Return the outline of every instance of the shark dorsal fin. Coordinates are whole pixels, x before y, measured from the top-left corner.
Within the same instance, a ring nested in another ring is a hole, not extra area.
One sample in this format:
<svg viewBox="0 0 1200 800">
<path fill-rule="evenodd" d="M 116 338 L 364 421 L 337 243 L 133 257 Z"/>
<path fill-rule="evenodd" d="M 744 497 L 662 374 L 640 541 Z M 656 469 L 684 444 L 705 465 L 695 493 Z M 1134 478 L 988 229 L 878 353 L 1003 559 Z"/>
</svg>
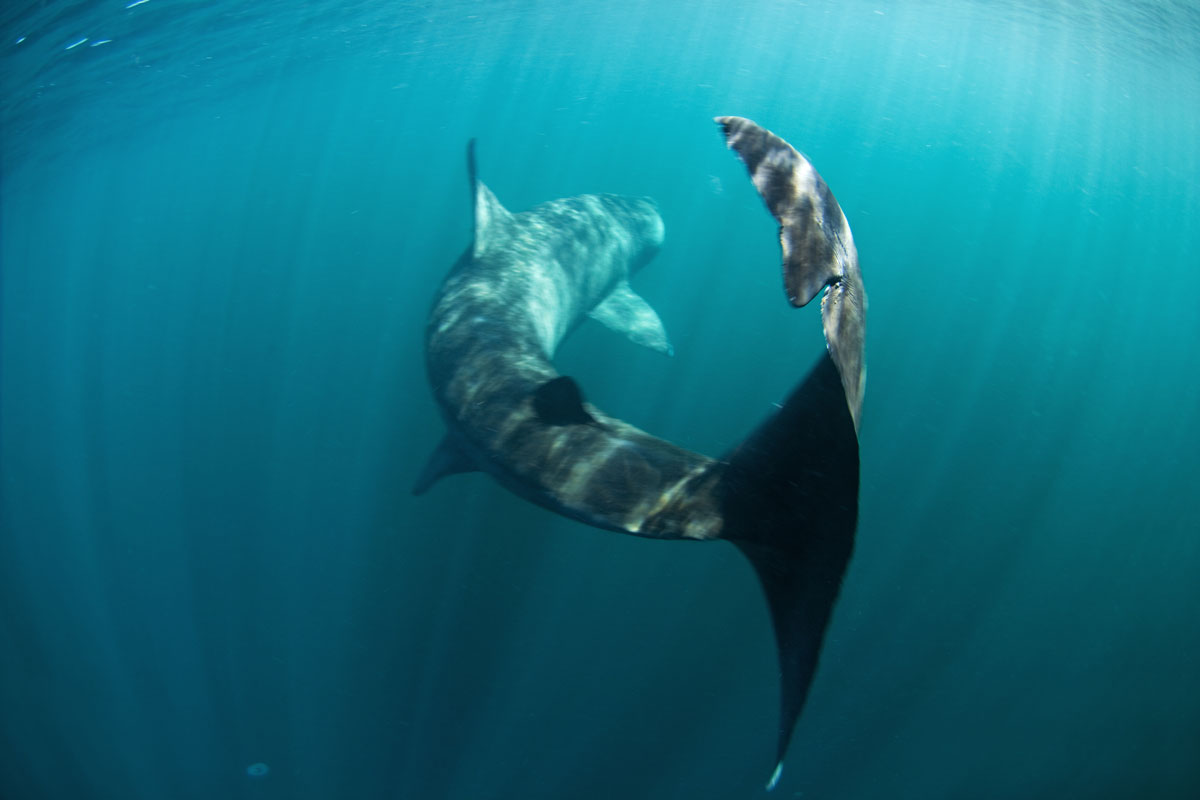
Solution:
<svg viewBox="0 0 1200 800">
<path fill-rule="evenodd" d="M 472 196 L 474 220 L 474 237 L 472 251 L 473 257 L 479 258 L 487 249 L 490 240 L 495 237 L 497 231 L 507 226 L 511 221 L 513 216 L 499 201 L 491 190 L 478 178 L 475 151 L 475 140 L 471 139 L 468 144 L 468 173 Z"/>
<path fill-rule="evenodd" d="M 473 256 L 478 258 L 487 250 L 490 241 L 496 237 L 498 231 L 507 228 L 512 218 L 512 213 L 505 209 L 488 187 L 481 181 L 476 181 L 476 190 Z"/>
<path fill-rule="evenodd" d="M 571 377 L 561 376 L 544 383 L 534 391 L 532 400 L 535 413 L 542 422 L 552 425 L 586 424 L 597 420 L 583 407 L 583 395 L 577 383 Z"/>
</svg>

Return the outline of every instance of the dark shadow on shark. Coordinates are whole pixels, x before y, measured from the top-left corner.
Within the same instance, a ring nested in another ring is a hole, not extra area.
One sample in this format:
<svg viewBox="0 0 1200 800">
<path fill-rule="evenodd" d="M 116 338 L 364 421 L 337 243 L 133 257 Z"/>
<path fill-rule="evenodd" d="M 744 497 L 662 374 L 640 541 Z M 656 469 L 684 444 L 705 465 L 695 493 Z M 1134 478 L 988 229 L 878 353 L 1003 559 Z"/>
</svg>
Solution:
<svg viewBox="0 0 1200 800">
<path fill-rule="evenodd" d="M 729 147 L 739 155 L 780 230 L 785 290 L 792 305 L 802 306 L 823 290 L 821 315 L 828 349 L 776 413 L 723 459 L 711 459 L 650 435 L 587 404 L 575 380 L 557 373 L 550 362 L 559 343 L 589 316 L 643 344 L 668 354 L 672 349 L 656 312 L 630 288 L 629 278 L 653 257 L 663 241 L 663 223 L 651 199 L 590 194 L 551 201 L 519 213 L 509 212 L 477 177 L 473 144 L 469 148 L 468 166 L 475 220 L 474 239 L 437 292 L 426 330 L 428 377 L 448 430 L 413 487 L 418 495 L 448 474 L 483 470 L 519 496 L 565 516 L 607 530 L 660 539 L 730 540 L 749 558 L 765 591 L 776 635 L 782 675 L 781 714 L 776 767 L 767 788 L 773 788 L 816 668 L 821 644 L 852 551 L 857 519 L 859 476 L 857 429 L 865 377 L 864 340 L 866 300 L 850 229 L 832 193 L 807 160 L 782 139 L 744 118 L 717 117 Z"/>
</svg>

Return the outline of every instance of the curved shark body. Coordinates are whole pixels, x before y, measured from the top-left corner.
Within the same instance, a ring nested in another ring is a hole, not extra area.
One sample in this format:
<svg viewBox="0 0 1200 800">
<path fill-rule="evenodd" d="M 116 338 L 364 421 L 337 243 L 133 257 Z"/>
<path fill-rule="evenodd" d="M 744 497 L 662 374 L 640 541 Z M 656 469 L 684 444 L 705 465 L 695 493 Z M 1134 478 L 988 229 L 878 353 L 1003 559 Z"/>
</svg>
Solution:
<svg viewBox="0 0 1200 800">
<path fill-rule="evenodd" d="M 426 332 L 427 375 L 448 430 L 413 489 L 419 495 L 446 474 L 486 471 L 509 490 L 548 509 L 599 528 L 653 538 L 733 541 L 753 563 L 771 608 L 783 676 L 781 721 L 773 786 L 814 673 L 823 636 L 851 552 L 857 516 L 858 473 L 857 422 L 861 393 L 862 293 L 853 244 L 839 206 L 810 165 L 786 143 L 745 119 L 720 118 L 728 143 L 742 157 L 771 212 L 781 221 L 781 236 L 809 242 L 808 257 L 785 258 L 784 271 L 793 303 L 801 305 L 823 287 L 828 350 L 775 414 L 723 459 L 709 458 L 650 435 L 587 404 L 574 380 L 557 374 L 550 360 L 562 339 L 589 316 L 656 350 L 671 352 L 658 314 L 629 287 L 629 278 L 657 252 L 663 240 L 663 223 L 652 200 L 592 194 L 548 202 L 521 213 L 509 213 L 477 177 L 471 148 L 469 168 L 475 215 L 475 240 L 458 261 L 435 297 Z M 802 301 L 790 288 L 792 281 L 817 287 Z"/>
</svg>

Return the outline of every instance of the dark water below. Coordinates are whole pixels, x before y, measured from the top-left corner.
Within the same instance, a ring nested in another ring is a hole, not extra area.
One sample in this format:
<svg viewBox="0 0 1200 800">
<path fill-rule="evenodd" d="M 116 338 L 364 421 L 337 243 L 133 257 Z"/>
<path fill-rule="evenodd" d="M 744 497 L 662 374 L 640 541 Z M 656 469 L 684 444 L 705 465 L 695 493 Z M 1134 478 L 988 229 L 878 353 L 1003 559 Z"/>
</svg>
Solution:
<svg viewBox="0 0 1200 800">
<path fill-rule="evenodd" d="M 709 118 L 732 113 L 760 120 L 805 150 L 835 190 L 853 227 L 871 300 L 859 544 L 777 795 L 832 798 L 1193 797 L 1200 795 L 1200 313 L 1200 13 L 1185 3 L 546 3 L 10 2 L 0 14 L 2 132 L 0 358 L 0 798 L 756 798 L 771 767 L 779 691 L 769 622 L 750 569 L 730 546 L 651 542 L 591 530 L 527 505 L 480 476 L 457 476 L 418 500 L 407 492 L 442 430 L 421 365 L 422 324 L 434 289 L 470 238 L 463 146 L 476 135 L 483 176 L 510 209 L 589 190 L 653 195 L 663 208 L 668 242 L 637 288 L 661 313 L 677 350 L 669 361 L 586 324 L 559 355 L 597 405 L 654 433 L 714 455 L 737 443 L 803 373 L 822 347 L 816 311 L 791 312 L 780 296 L 774 226 Z"/>
</svg>

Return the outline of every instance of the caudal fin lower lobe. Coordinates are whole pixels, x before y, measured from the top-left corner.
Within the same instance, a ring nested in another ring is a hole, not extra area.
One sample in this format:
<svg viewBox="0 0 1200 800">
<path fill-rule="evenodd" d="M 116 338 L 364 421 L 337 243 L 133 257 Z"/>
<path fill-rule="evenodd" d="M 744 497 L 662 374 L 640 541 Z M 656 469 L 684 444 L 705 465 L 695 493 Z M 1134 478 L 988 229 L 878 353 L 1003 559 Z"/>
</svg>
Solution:
<svg viewBox="0 0 1200 800">
<path fill-rule="evenodd" d="M 781 763 L 816 670 L 819 652 L 852 550 L 857 520 L 859 465 L 857 437 L 838 370 L 826 352 L 778 412 L 771 417 L 729 455 L 718 491 L 725 523 L 723 537 L 731 540 L 750 560 L 760 580 L 769 605 L 777 641 L 782 680 L 778 758 Z"/>
</svg>

